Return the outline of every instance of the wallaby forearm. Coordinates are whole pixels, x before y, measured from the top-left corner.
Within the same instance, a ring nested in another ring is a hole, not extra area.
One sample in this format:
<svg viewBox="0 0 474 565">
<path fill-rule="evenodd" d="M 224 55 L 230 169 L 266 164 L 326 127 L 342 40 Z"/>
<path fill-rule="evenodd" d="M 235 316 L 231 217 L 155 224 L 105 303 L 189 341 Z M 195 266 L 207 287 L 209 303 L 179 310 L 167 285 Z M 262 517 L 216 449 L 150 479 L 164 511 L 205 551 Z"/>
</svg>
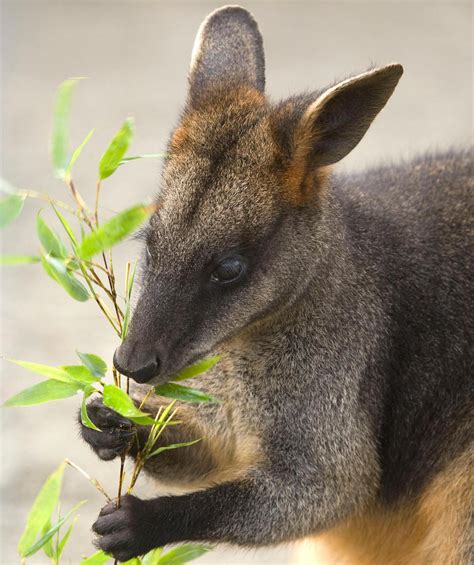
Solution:
<svg viewBox="0 0 474 565">
<path fill-rule="evenodd" d="M 167 544 L 185 541 L 228 542 L 250 547 L 288 541 L 307 535 L 318 527 L 316 514 L 299 494 L 302 488 L 307 488 L 309 492 L 316 487 L 309 484 L 299 484 L 290 476 L 276 476 L 260 469 L 244 480 L 230 482 L 202 491 L 180 496 L 170 496 L 143 501 L 129 496 L 122 499 L 121 514 L 119 518 L 111 505 L 105 508 L 94 526 L 94 531 L 100 535 L 106 535 L 120 525 L 114 521 L 118 519 L 126 537 L 123 552 L 116 552 L 121 559 Z M 117 541 L 112 533 L 101 546 L 105 551 L 116 546 Z"/>
</svg>

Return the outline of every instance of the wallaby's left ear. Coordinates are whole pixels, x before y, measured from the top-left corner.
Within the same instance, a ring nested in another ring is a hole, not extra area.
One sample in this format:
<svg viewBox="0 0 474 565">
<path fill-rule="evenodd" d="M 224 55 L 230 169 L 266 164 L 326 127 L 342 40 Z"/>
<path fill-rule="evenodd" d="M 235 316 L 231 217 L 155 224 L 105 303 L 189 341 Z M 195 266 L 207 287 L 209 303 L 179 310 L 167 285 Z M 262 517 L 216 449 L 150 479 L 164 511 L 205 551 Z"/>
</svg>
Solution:
<svg viewBox="0 0 474 565">
<path fill-rule="evenodd" d="M 191 104 L 199 101 L 200 97 L 217 87 L 224 85 L 229 87 L 246 86 L 263 92 L 265 85 L 265 70 L 263 44 L 262 38 L 256 22 L 252 15 L 246 10 L 238 6 L 227 6 L 211 13 L 203 22 L 196 37 L 193 49 L 189 78 L 189 99 Z"/>
<path fill-rule="evenodd" d="M 403 67 L 398 64 L 392 64 L 385 67 L 367 72 L 344 81 L 329 89 L 317 98 L 308 108 L 302 118 L 296 132 L 295 149 L 297 161 L 306 161 L 309 168 L 331 165 L 346 156 L 361 140 L 373 120 L 385 105 L 392 94 L 403 72 Z"/>
</svg>

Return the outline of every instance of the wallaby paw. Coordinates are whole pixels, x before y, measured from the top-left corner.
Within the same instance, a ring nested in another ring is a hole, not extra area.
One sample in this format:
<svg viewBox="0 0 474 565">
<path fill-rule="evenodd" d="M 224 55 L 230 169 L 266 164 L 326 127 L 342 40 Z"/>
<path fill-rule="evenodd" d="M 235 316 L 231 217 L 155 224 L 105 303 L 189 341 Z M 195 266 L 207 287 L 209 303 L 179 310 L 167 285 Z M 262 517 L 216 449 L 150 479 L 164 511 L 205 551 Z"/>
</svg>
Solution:
<svg viewBox="0 0 474 565">
<path fill-rule="evenodd" d="M 101 511 L 97 520 L 91 528 L 98 536 L 95 543 L 98 548 L 110 554 L 116 559 L 122 562 L 146 553 L 156 546 L 153 533 L 154 519 L 150 502 L 138 498 L 132 495 L 126 495 L 121 498 L 120 508 L 115 500 L 106 505 Z"/>
<path fill-rule="evenodd" d="M 103 405 L 101 398 L 96 398 L 87 405 L 87 412 L 89 417 L 92 421 L 101 431 L 94 430 L 82 424 L 80 413 L 79 414 L 80 431 L 83 439 L 87 442 L 101 460 L 107 461 L 111 460 L 125 453 L 131 447 L 135 434 L 133 423 L 113 410 Z"/>
</svg>

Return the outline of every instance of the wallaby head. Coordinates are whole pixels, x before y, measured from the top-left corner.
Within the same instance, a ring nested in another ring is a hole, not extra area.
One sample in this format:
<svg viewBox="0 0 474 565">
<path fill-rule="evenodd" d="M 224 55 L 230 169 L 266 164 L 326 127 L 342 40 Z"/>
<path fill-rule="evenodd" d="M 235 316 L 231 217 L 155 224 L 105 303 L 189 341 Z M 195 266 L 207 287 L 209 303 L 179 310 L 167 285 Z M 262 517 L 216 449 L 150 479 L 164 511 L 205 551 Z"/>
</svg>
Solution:
<svg viewBox="0 0 474 565">
<path fill-rule="evenodd" d="M 216 349 L 260 320 L 276 313 L 304 290 L 318 264 L 318 255 L 327 245 L 318 245 L 323 229 L 327 242 L 330 225 L 324 218 L 329 199 L 327 181 L 329 167 L 344 157 L 359 143 L 372 121 L 390 97 L 403 71 L 401 65 L 393 64 L 355 76 L 323 91 L 292 98 L 274 105 L 265 96 L 264 54 L 261 35 L 251 14 L 241 7 L 228 6 L 213 12 L 203 23 L 198 33 L 192 55 L 187 102 L 181 119 L 170 140 L 157 210 L 151 219 L 146 234 L 146 257 L 142 289 L 126 340 L 116 352 L 115 362 L 120 371 L 140 382 L 162 383 L 176 370 Z"/>
</svg>

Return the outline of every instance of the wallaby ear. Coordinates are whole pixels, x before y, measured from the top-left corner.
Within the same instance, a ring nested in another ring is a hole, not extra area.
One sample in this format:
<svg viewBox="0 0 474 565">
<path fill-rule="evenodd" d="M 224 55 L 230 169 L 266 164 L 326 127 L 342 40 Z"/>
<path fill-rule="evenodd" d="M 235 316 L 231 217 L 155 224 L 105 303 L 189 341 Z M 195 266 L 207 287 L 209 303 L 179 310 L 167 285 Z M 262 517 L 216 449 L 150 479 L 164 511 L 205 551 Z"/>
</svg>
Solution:
<svg viewBox="0 0 474 565">
<path fill-rule="evenodd" d="M 317 98 L 306 110 L 296 131 L 295 144 L 296 157 L 299 162 L 306 161 L 308 168 L 331 165 L 346 156 L 361 140 L 371 123 L 384 106 L 392 94 L 403 72 L 403 67 L 398 64 L 392 64 L 385 67 L 367 72 L 344 81 L 330 88 Z"/>
<path fill-rule="evenodd" d="M 234 86 L 248 86 L 263 92 L 265 83 L 264 55 L 262 38 L 255 20 L 247 10 L 237 6 L 227 6 L 213 12 L 204 20 L 197 34 L 193 48 L 189 79 L 190 88 L 189 95 L 191 103 L 198 100 L 201 96 L 217 86 L 228 83 Z"/>
</svg>

